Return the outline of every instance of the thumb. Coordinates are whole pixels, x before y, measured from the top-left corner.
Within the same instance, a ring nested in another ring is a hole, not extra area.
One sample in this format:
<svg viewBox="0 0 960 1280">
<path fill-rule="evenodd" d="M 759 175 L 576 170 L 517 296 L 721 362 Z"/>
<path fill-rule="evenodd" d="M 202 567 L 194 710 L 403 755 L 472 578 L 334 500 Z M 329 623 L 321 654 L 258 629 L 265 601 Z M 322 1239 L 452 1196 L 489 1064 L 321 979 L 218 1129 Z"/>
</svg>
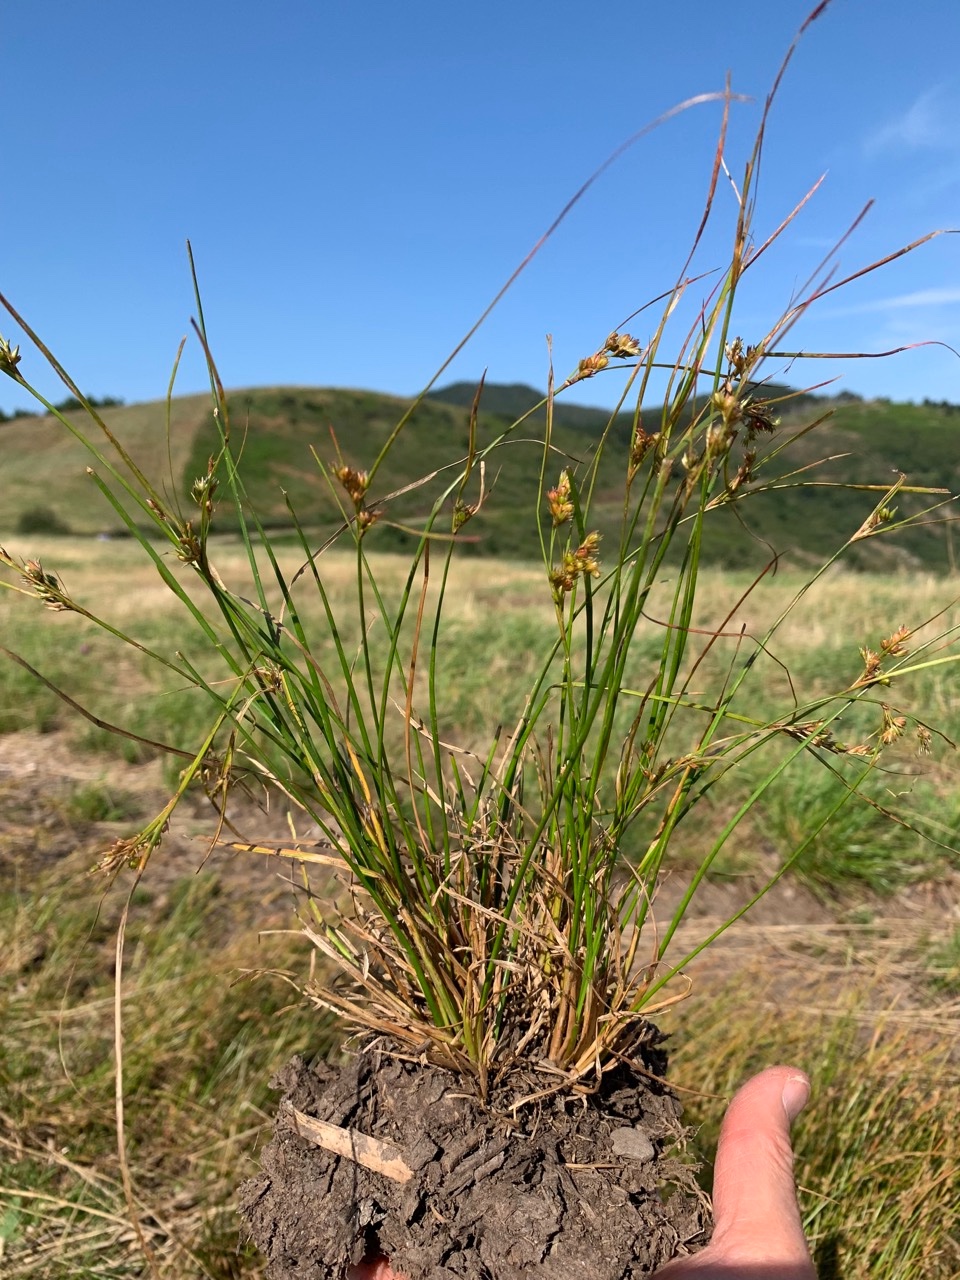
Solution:
<svg viewBox="0 0 960 1280">
<path fill-rule="evenodd" d="M 794 1181 L 790 1126 L 809 1098 L 809 1081 L 803 1073 L 790 1067 L 772 1067 L 745 1083 L 730 1103 L 722 1125 L 715 1166 L 714 1189 L 715 1230 L 710 1245 L 695 1256 L 676 1261 L 657 1273 L 657 1280 L 731 1280 L 735 1276 L 776 1276 L 780 1280 L 816 1280 L 802 1228 Z"/>
<path fill-rule="evenodd" d="M 403 1276 L 393 1272 L 386 1257 L 378 1255 L 370 1259 L 350 1266 L 347 1270 L 347 1280 L 407 1280 Z"/>
</svg>

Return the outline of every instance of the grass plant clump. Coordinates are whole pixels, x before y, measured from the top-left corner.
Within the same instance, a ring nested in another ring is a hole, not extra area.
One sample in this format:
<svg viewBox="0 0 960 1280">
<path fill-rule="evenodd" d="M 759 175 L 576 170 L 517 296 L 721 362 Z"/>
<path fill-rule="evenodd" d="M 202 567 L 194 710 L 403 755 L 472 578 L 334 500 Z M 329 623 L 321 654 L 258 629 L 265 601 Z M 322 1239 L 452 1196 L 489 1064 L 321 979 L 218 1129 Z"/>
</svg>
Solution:
<svg viewBox="0 0 960 1280">
<path fill-rule="evenodd" d="M 666 1066 L 651 1019 L 687 995 L 686 966 L 810 850 L 837 815 L 852 805 L 929 841 L 952 844 L 904 814 L 873 785 L 905 760 L 953 745 L 910 696 L 911 684 L 956 661 L 957 625 L 942 608 L 923 618 L 890 618 L 828 686 L 803 692 L 777 661 L 778 632 L 803 616 L 813 586 L 866 539 L 894 537 L 929 519 L 951 518 L 948 495 L 898 480 L 852 486 L 863 494 L 862 517 L 767 627 L 755 634 L 735 620 L 777 561 L 732 598 L 713 627 L 696 625 L 701 561 L 716 518 L 734 512 L 749 539 L 751 498 L 817 482 L 815 466 L 794 467 L 789 446 L 817 426 L 816 418 L 781 432 L 779 403 L 763 393 L 770 372 L 802 357 L 787 342 L 793 326 L 820 299 L 931 237 L 835 282 L 827 260 L 760 334 L 739 333 L 738 292 L 807 201 L 763 239 L 754 230 L 759 163 L 778 76 L 733 197 L 727 264 L 719 276 L 700 273 L 701 236 L 719 218 L 732 94 L 717 95 L 723 114 L 700 228 L 688 258 L 638 336 L 618 326 L 563 379 L 549 374 L 538 484 L 528 501 L 541 552 L 540 596 L 553 628 L 535 655 L 518 714 L 481 747 L 457 739 L 456 693 L 445 682 L 453 647 L 471 644 L 445 624 L 454 566 L 477 512 L 495 501 L 498 452 L 524 439 L 526 416 L 481 445 L 475 431 L 484 385 L 477 387 L 466 454 L 412 483 L 391 484 L 390 455 L 410 427 L 405 413 L 372 458 L 351 458 L 336 439 L 313 450 L 316 467 L 340 506 L 341 527 L 318 547 L 291 506 L 302 560 L 291 574 L 246 493 L 244 441 L 211 354 L 198 292 L 197 334 L 207 355 L 219 445 L 188 494 L 164 494 L 11 304 L 7 308 L 88 414 L 83 426 L 34 391 L 16 347 L 0 344 L 0 369 L 37 398 L 90 453 L 90 477 L 178 601 L 206 658 L 138 636 L 72 596 L 56 570 L 0 550 L 10 586 L 56 612 L 92 622 L 199 694 L 210 715 L 193 743 L 164 742 L 124 724 L 125 739 L 168 751 L 181 771 L 164 809 L 100 860 L 103 873 L 144 875 L 177 804 L 194 784 L 205 789 L 220 815 L 219 844 L 289 858 L 302 867 L 304 931 L 323 960 L 322 977 L 303 982 L 307 998 L 377 1044 L 393 1065 L 346 1081 L 367 1091 L 370 1123 L 391 1105 L 387 1087 L 441 1106 L 408 1064 L 454 1075 L 477 1116 L 506 1116 L 527 1139 L 542 1118 L 565 1136 L 565 1099 L 594 1099 L 594 1168 L 630 1071 L 657 1078 Z M 773 796 L 784 778 L 812 762 L 831 783 L 826 799 L 792 835 L 768 881 L 718 929 L 678 946 L 681 923 L 735 831 Z M 372 1239 L 424 1269 L 457 1239 L 388 1203 L 380 1172 L 344 1174 L 347 1200 L 366 1177 L 381 1206 L 365 1231 L 348 1217 L 314 1240 L 319 1266 L 355 1258 Z M 633 407 L 629 441 L 605 429 L 588 457 L 560 457 L 551 437 L 555 400 L 574 385 L 622 370 L 618 410 Z M 560 1221 L 575 1256 L 597 1257 L 598 1275 L 631 1275 L 641 1227 L 606 1246 L 572 1238 L 572 1219 L 562 1203 L 527 1257 L 486 1257 L 484 1276 L 537 1268 Z M 726 794 L 746 774 L 751 786 L 728 805 L 673 906 L 661 912 L 657 897 L 695 812 Z M 230 797 L 239 787 L 283 798 L 293 815 L 290 845 L 270 848 L 231 830 Z M 651 1230 L 647 1271 L 703 1238 L 690 1204 L 675 1205 Z M 369 551 L 369 531 L 395 522 L 414 542 L 397 584 L 387 588 Z M 652 1152 L 665 1163 L 683 1134 L 657 1083 L 644 1102 Z M 620 449 L 617 536 L 601 539 L 594 516 L 601 462 Z M 655 1176 L 622 1167 L 611 1176 L 651 1221 L 664 1211 Z M 505 1207 L 529 1175 L 504 1144 L 494 1152 L 504 1244 L 511 1245 Z M 228 516 L 247 553 L 243 580 L 228 580 L 217 566 L 216 529 Z M 329 591 L 324 559 L 335 545 L 351 550 L 354 586 L 344 602 Z M 297 1072 L 287 1086 L 298 1125 L 318 1088 Z M 309 890 L 310 866 L 338 873 L 343 892 L 333 897 Z M 581 1174 L 577 1194 L 602 1206 L 607 1192 Z M 412 493 L 424 496 L 419 520 L 393 515 Z M 493 679 L 494 655 L 474 652 L 476 679 Z M 284 1131 L 268 1183 L 293 1149 Z M 272 1248 L 287 1248 L 275 1226 L 257 1219 Z M 773 708 L 756 691 L 779 682 L 784 694 Z M 268 1194 L 261 1182 L 250 1194 L 251 1215 Z M 297 841 L 296 829 L 311 824 L 320 840 Z"/>
</svg>

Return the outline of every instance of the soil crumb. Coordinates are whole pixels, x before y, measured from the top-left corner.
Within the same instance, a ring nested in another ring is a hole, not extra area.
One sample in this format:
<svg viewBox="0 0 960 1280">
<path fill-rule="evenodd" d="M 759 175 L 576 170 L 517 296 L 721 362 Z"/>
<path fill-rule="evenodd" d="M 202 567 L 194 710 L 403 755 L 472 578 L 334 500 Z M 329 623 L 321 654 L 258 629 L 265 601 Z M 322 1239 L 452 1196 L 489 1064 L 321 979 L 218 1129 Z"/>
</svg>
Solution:
<svg viewBox="0 0 960 1280">
<path fill-rule="evenodd" d="M 690 1168 L 675 1153 L 684 1136 L 679 1104 L 666 1086 L 625 1067 L 607 1074 L 598 1094 L 553 1096 L 517 1109 L 484 1110 L 451 1074 L 368 1049 L 340 1065 L 294 1059 L 271 1082 L 283 1095 L 272 1141 L 262 1153 L 260 1173 L 241 1188 L 241 1210 L 254 1241 L 267 1257 L 269 1280 L 343 1280 L 348 1265 L 380 1252 L 411 1280 L 505 1280 L 535 1274 L 555 1280 L 642 1280 L 671 1258 L 698 1250 L 709 1237 L 709 1209 Z M 414 1176 L 402 1184 L 321 1149 L 298 1134 L 290 1106 L 310 1116 L 396 1145 Z M 666 1054 L 649 1046 L 649 1071 L 662 1076 Z"/>
</svg>

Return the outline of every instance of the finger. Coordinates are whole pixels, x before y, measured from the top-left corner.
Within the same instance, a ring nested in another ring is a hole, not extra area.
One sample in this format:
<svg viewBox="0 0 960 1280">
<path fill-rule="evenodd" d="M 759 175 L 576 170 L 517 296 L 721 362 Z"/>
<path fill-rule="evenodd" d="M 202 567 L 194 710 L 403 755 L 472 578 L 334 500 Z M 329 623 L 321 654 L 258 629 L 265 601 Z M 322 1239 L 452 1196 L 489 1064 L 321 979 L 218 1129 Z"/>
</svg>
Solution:
<svg viewBox="0 0 960 1280">
<path fill-rule="evenodd" d="M 674 1262 L 662 1271 L 662 1280 L 711 1280 L 756 1267 L 756 1274 L 776 1275 L 784 1280 L 816 1280 L 802 1228 L 794 1181 L 790 1126 L 809 1098 L 809 1081 L 803 1073 L 790 1067 L 772 1067 L 747 1082 L 731 1101 L 721 1128 L 714 1177 L 714 1233 L 710 1245 L 696 1256 Z"/>
<path fill-rule="evenodd" d="M 810 1267 L 809 1253 L 802 1230 L 794 1179 L 790 1126 L 809 1098 L 809 1081 L 803 1073 L 788 1067 L 773 1067 L 747 1082 L 732 1100 L 722 1124 L 714 1175 L 714 1211 L 716 1223 L 712 1247 L 728 1260 L 742 1263 L 754 1260 Z"/>
<path fill-rule="evenodd" d="M 389 1264 L 389 1260 L 382 1256 L 347 1267 L 347 1280 L 407 1280 L 403 1276 L 393 1272 Z"/>
</svg>

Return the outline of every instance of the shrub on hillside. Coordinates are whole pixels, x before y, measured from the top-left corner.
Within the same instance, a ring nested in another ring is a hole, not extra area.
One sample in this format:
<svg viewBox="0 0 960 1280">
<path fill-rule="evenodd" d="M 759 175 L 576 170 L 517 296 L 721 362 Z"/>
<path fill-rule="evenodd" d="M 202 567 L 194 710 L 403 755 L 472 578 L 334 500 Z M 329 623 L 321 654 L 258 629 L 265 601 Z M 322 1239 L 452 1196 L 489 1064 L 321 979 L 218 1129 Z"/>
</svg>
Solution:
<svg viewBox="0 0 960 1280">
<path fill-rule="evenodd" d="M 25 509 L 20 515 L 16 524 L 16 533 L 21 534 L 37 534 L 66 535 L 71 533 L 70 526 L 53 510 L 46 506 L 35 506 Z"/>
</svg>

